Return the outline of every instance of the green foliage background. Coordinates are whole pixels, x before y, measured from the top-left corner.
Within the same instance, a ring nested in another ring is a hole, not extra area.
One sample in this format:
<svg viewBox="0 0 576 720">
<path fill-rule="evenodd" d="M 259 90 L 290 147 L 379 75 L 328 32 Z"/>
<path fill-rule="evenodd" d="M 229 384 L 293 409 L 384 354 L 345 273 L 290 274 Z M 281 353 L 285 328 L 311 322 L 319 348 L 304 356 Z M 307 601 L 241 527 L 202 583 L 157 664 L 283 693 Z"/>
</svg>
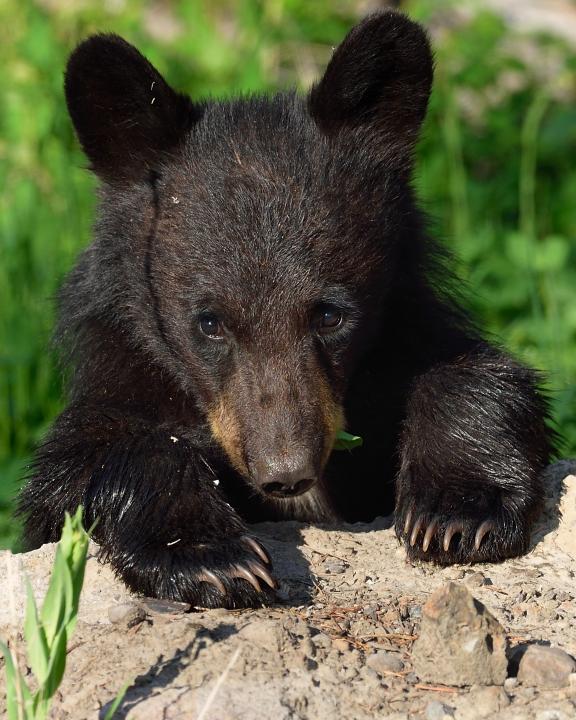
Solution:
<svg viewBox="0 0 576 720">
<path fill-rule="evenodd" d="M 77 41 L 92 31 L 115 31 L 139 46 L 176 87 L 197 97 L 276 89 L 295 84 L 304 89 L 318 76 L 332 49 L 363 12 L 359 0 L 156 0 L 0 0 L 0 26 L 4 28 L 0 52 L 1 98 L 0 115 L 0 547 L 15 544 L 18 530 L 10 515 L 12 500 L 31 452 L 62 405 L 61 382 L 48 343 L 54 315 L 52 297 L 79 250 L 88 242 L 93 214 L 95 181 L 86 170 L 66 113 L 62 88 L 62 74 L 67 55 Z M 465 23 L 450 11 L 451 0 L 407 0 L 402 7 L 433 30 L 437 57 L 437 81 L 419 153 L 417 185 L 426 208 L 437 218 L 437 231 L 455 251 L 460 275 L 470 286 L 470 302 L 482 321 L 522 359 L 548 372 L 557 423 L 566 440 L 564 454 L 576 452 L 576 105 L 576 54 L 555 38 L 518 36 L 497 17 L 481 11 Z"/>
</svg>

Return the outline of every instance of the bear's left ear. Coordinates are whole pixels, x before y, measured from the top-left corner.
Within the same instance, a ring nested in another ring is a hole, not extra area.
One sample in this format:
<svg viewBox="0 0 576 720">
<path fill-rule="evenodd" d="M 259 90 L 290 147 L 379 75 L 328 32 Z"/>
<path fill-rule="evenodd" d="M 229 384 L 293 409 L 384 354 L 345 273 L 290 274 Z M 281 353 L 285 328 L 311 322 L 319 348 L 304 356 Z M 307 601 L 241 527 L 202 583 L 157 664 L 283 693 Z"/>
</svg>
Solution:
<svg viewBox="0 0 576 720">
<path fill-rule="evenodd" d="M 90 37 L 81 43 L 70 56 L 65 74 L 65 91 L 68 108 L 79 139 L 95 173 L 104 180 L 112 184 L 146 180 L 168 153 L 181 143 L 192 126 L 202 115 L 201 108 L 193 104 L 189 98 L 173 90 L 154 67 L 131 45 L 115 34 L 103 34 Z"/>
<path fill-rule="evenodd" d="M 362 129 L 371 137 L 375 135 L 385 144 L 388 150 L 409 151 L 416 141 L 420 127 L 425 116 L 433 78 L 433 60 L 428 38 L 423 28 L 400 13 L 390 11 L 371 15 L 351 30 L 335 51 L 321 80 L 312 88 L 308 100 L 310 113 L 321 130 L 330 137 L 347 130 Z"/>
</svg>

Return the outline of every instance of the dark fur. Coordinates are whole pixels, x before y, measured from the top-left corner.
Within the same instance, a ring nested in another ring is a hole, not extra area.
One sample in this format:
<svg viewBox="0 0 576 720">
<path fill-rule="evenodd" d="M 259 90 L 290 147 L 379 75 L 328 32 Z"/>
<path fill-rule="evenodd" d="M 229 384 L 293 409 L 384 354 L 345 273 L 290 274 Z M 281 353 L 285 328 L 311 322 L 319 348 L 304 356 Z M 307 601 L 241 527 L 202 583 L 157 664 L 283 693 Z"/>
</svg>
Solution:
<svg viewBox="0 0 576 720">
<path fill-rule="evenodd" d="M 501 559 L 524 552 L 544 495 L 539 474 L 550 458 L 551 438 L 537 376 L 485 341 L 455 300 L 442 254 L 430 237 L 409 185 L 413 150 L 425 112 L 432 79 L 432 58 L 425 33 L 401 14 L 373 14 L 354 29 L 335 52 L 323 78 L 306 99 L 291 94 L 195 104 L 174 92 L 140 54 L 116 35 L 88 38 L 71 56 L 66 75 L 66 96 L 78 136 L 102 184 L 94 242 L 83 254 L 61 292 L 58 337 L 72 372 L 69 404 L 38 453 L 34 471 L 19 500 L 30 546 L 58 538 L 64 513 L 83 503 L 88 526 L 98 517 L 94 536 L 119 575 L 136 591 L 206 605 L 242 606 L 261 602 L 263 596 L 237 574 L 238 568 L 259 571 L 256 555 L 244 541 L 245 522 L 270 518 L 364 521 L 393 510 L 395 483 L 397 530 L 410 555 L 443 563 Z M 262 491 L 264 480 L 301 472 L 317 479 L 314 489 L 295 498 L 271 498 Z M 329 456 L 342 405 L 349 429 L 364 438 L 364 448 Z M 318 335 L 314 319 L 318 303 L 331 303 L 344 311 L 345 323 L 332 334 Z M 209 310 L 225 318 L 228 332 L 224 341 L 209 340 L 199 331 L 199 314 Z M 441 541 L 451 522 L 460 531 L 445 552 Z M 486 519 L 493 524 L 476 549 L 473 534 Z M 435 526 L 427 552 L 422 549 L 424 530 Z M 205 569 L 213 572 L 226 591 L 206 581 Z"/>
</svg>

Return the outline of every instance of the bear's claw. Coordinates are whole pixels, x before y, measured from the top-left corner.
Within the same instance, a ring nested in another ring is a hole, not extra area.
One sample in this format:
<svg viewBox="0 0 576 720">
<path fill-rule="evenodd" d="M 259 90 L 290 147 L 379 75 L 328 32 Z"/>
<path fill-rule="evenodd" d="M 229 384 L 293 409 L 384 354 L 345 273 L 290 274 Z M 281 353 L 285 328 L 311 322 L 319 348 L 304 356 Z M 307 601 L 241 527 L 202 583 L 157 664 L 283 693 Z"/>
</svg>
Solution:
<svg viewBox="0 0 576 720">
<path fill-rule="evenodd" d="M 230 577 L 236 578 L 240 578 L 245 580 L 259 593 L 263 591 L 260 585 L 256 576 L 249 570 L 241 565 L 237 564 L 232 567 L 229 573 Z"/>
<path fill-rule="evenodd" d="M 239 564 L 233 566 L 228 574 L 231 577 L 245 579 L 258 592 L 263 592 L 258 579 L 259 578 L 267 584 L 273 589 L 278 589 L 278 583 L 258 561 L 248 561 L 248 569 Z"/>
<path fill-rule="evenodd" d="M 252 573 L 257 576 L 263 580 L 273 589 L 278 589 L 278 583 L 272 575 L 258 562 L 249 562 L 249 567 Z"/>
<path fill-rule="evenodd" d="M 434 536 L 436 532 L 440 518 L 434 517 L 428 526 L 426 530 L 422 544 L 422 548 L 424 552 L 427 552 L 430 542 Z"/>
<path fill-rule="evenodd" d="M 270 566 L 272 565 L 271 559 L 267 552 L 261 544 L 251 536 L 246 535 L 241 537 L 241 542 L 254 552 L 256 554 L 257 554 L 264 563 Z"/>
<path fill-rule="evenodd" d="M 412 526 L 413 509 L 409 509 L 405 518 L 402 535 L 411 548 L 418 547 L 418 540 L 422 536 L 421 550 L 427 552 L 434 537 L 438 539 L 438 545 L 442 547 L 445 553 L 449 552 L 452 539 L 457 535 L 463 535 L 466 531 L 466 525 L 463 521 L 455 520 L 450 522 L 438 532 L 441 520 L 437 514 L 431 518 L 422 514 L 418 516 Z M 477 528 L 474 537 L 474 550 L 479 550 L 486 535 L 494 530 L 494 523 L 490 520 L 484 520 Z"/>
<path fill-rule="evenodd" d="M 233 563 L 226 568 L 222 568 L 215 572 L 203 566 L 196 576 L 197 581 L 207 583 L 216 588 L 222 596 L 228 595 L 233 586 L 228 587 L 231 579 L 245 580 L 259 595 L 267 589 L 262 587 L 262 582 L 275 591 L 278 587 L 278 583 L 263 563 L 271 567 L 272 563 L 268 554 L 258 541 L 250 536 L 242 536 L 241 543 L 259 559 L 245 559 L 240 562 Z"/>
<path fill-rule="evenodd" d="M 215 586 L 222 594 L 226 593 L 225 587 L 221 580 L 217 576 L 217 575 L 208 569 L 204 568 L 197 576 L 198 581 L 202 582 L 206 582 L 211 584 Z"/>
<path fill-rule="evenodd" d="M 424 518 L 421 514 L 416 520 L 410 535 L 410 547 L 414 547 L 415 544 L 421 529 L 423 529 L 424 523 Z"/>
<path fill-rule="evenodd" d="M 464 523 L 460 521 L 451 521 L 446 527 L 444 532 L 444 536 L 442 546 L 445 552 L 449 552 L 450 545 L 452 540 L 455 535 L 463 535 L 466 529 Z"/>
<path fill-rule="evenodd" d="M 484 538 L 489 532 L 493 531 L 495 527 L 493 521 L 485 520 L 478 528 L 475 535 L 474 545 L 476 550 L 478 551 Z"/>
</svg>

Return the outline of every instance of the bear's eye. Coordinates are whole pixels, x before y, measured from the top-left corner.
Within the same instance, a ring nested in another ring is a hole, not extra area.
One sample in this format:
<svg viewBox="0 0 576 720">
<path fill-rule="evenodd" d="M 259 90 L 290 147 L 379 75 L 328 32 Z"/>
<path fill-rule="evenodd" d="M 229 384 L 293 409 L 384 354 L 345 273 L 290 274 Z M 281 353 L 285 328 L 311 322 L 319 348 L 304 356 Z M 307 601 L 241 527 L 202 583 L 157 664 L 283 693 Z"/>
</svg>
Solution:
<svg viewBox="0 0 576 720">
<path fill-rule="evenodd" d="M 316 315 L 316 326 L 319 333 L 328 333 L 338 328 L 342 324 L 343 318 L 343 314 L 341 310 L 335 306 L 330 304 L 322 304 L 317 308 Z"/>
<path fill-rule="evenodd" d="M 222 322 L 215 314 L 206 312 L 201 314 L 199 318 L 199 327 L 202 333 L 211 339 L 216 340 L 221 340 L 224 335 L 224 330 Z"/>
</svg>

